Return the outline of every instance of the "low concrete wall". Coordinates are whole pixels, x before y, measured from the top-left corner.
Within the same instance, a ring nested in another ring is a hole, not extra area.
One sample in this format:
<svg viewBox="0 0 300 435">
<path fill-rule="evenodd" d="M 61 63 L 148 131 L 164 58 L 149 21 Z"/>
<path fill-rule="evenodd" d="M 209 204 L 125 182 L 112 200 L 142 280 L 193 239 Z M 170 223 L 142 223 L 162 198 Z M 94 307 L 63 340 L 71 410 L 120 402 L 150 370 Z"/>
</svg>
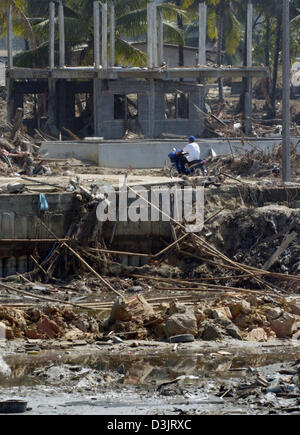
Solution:
<svg viewBox="0 0 300 435">
<path fill-rule="evenodd" d="M 85 161 L 91 161 L 98 165 L 98 152 L 99 140 L 95 141 L 88 141 L 51 141 L 43 142 L 41 148 L 41 152 L 43 156 L 49 158 L 66 159 L 70 159 L 72 158 Z"/>
<path fill-rule="evenodd" d="M 47 157 L 52 158 L 74 158 L 82 160 L 89 160 L 103 167 L 124 169 L 130 166 L 135 169 L 140 169 L 159 168 L 163 167 L 166 159 L 169 165 L 168 154 L 175 148 L 181 148 L 187 142 L 184 140 L 166 140 L 106 141 L 99 139 L 93 140 L 53 142 L 43 142 L 41 150 L 43 155 L 47 153 Z M 246 138 L 243 146 L 240 139 L 230 138 L 230 144 L 228 140 L 222 139 L 196 139 L 201 148 L 201 158 L 205 159 L 210 155 L 212 149 L 218 155 L 225 155 L 231 152 L 230 145 L 235 152 L 240 153 L 257 148 L 269 153 L 281 144 L 281 137 L 275 137 L 273 138 Z M 300 141 L 300 137 L 293 137 L 290 141 L 294 144 Z"/>
</svg>

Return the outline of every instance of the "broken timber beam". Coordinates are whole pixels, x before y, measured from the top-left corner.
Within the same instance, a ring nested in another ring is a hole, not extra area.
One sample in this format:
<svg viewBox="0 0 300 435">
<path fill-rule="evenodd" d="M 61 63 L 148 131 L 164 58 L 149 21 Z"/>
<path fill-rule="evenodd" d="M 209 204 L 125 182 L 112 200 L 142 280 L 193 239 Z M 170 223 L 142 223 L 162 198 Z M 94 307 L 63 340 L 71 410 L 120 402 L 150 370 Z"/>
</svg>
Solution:
<svg viewBox="0 0 300 435">
<path fill-rule="evenodd" d="M 294 231 L 293 232 L 287 235 L 284 239 L 281 244 L 265 264 L 264 263 L 263 269 L 267 270 L 276 262 L 279 257 L 298 236 L 298 232 Z"/>
</svg>

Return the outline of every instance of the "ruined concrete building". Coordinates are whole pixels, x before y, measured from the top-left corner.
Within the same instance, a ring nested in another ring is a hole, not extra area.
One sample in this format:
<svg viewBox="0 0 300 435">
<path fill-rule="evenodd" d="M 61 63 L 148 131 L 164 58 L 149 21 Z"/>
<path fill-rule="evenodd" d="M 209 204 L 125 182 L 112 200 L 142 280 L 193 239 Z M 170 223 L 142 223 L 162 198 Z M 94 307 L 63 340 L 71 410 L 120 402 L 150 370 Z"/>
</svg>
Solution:
<svg viewBox="0 0 300 435">
<path fill-rule="evenodd" d="M 252 78 L 267 75 L 265 68 L 252 66 L 252 24 L 253 8 L 252 3 L 248 5 L 247 66 L 208 67 L 206 60 L 206 33 L 207 7 L 205 3 L 199 3 L 199 31 L 198 64 L 181 67 L 168 66 L 164 61 L 163 28 L 163 20 L 154 2 L 149 3 L 147 9 L 148 23 L 147 48 L 148 66 L 144 68 L 115 66 L 115 16 L 113 3 L 94 2 L 94 65 L 85 67 L 71 66 L 66 67 L 64 22 L 64 9 L 62 1 L 58 8 L 59 48 L 59 64 L 55 66 L 55 4 L 51 2 L 49 12 L 49 68 L 26 68 L 14 67 L 12 49 L 12 7 L 8 13 L 8 65 L 7 72 L 8 94 L 8 120 L 13 119 L 17 107 L 23 107 L 25 94 L 38 95 L 38 127 L 43 127 L 42 122 L 46 123 L 55 136 L 65 127 L 76 132 L 81 127 L 85 136 L 103 137 L 105 139 L 122 139 L 130 123 L 135 125 L 131 128 L 149 138 L 158 138 L 165 132 L 182 135 L 189 135 L 191 130 L 195 136 L 201 137 L 204 129 L 203 114 L 205 110 L 206 80 L 210 78 L 235 78 L 242 77 L 247 79 L 247 91 L 245 95 L 245 132 L 249 133 L 251 129 L 251 106 Z M 80 124 L 76 110 L 76 100 L 81 93 L 90 96 L 92 120 L 89 129 Z M 128 114 L 130 104 L 135 110 L 135 116 L 131 120 Z"/>
</svg>

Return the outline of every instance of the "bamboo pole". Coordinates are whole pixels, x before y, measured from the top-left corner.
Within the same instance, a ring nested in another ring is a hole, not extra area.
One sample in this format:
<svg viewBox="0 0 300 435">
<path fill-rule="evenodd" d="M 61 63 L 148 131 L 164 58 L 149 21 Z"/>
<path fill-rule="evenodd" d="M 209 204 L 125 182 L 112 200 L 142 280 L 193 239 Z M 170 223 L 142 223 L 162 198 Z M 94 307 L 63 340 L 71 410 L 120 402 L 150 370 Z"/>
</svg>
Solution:
<svg viewBox="0 0 300 435">
<path fill-rule="evenodd" d="M 62 246 L 64 246 L 84 264 L 88 270 L 94 274 L 103 284 L 116 294 L 123 299 L 125 299 L 123 295 L 113 288 L 109 282 L 108 282 L 91 267 L 80 255 L 65 242 L 64 243 L 63 241 Z M 38 220 L 51 235 L 56 238 L 55 234 L 51 231 L 43 221 L 39 218 L 37 218 Z"/>
<path fill-rule="evenodd" d="M 71 305 L 78 308 L 85 309 L 91 309 L 88 307 L 80 304 L 76 304 L 71 302 L 65 301 L 61 301 L 54 298 L 44 296 L 36 295 L 26 291 L 24 291 L 0 282 L 0 287 L 4 288 L 12 292 L 23 295 L 24 296 L 29 296 L 29 297 L 47 301 L 52 302 L 59 303 L 65 305 Z"/>
</svg>

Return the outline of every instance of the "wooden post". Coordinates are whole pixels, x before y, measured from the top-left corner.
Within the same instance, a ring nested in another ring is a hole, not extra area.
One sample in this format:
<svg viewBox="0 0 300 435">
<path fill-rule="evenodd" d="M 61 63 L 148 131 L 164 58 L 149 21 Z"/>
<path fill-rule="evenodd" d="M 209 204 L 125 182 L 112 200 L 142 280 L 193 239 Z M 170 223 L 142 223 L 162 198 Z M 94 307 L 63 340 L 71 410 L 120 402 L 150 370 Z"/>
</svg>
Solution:
<svg viewBox="0 0 300 435">
<path fill-rule="evenodd" d="M 64 7 L 62 1 L 60 1 L 59 6 L 59 67 L 62 68 L 65 66 L 65 37 L 64 18 Z"/>
<path fill-rule="evenodd" d="M 12 7 L 11 3 L 8 7 L 7 26 L 7 41 L 8 61 L 8 69 L 13 68 L 13 32 L 12 13 Z"/>
<path fill-rule="evenodd" d="M 112 68 L 115 64 L 115 8 L 113 3 L 111 3 L 110 8 L 110 65 Z"/>
<path fill-rule="evenodd" d="M 103 3 L 105 4 L 102 4 L 102 67 L 107 70 L 108 65 L 107 46 L 107 31 L 108 25 L 107 27 L 108 21 L 108 12 L 107 3 Z"/>
<path fill-rule="evenodd" d="M 94 65 L 96 69 L 100 69 L 100 9 L 100 5 L 98 1 L 95 1 L 93 4 L 94 24 Z"/>
<path fill-rule="evenodd" d="M 207 13 L 207 6 L 205 2 L 199 4 L 199 44 L 198 61 L 198 65 L 206 65 L 206 35 Z"/>
<path fill-rule="evenodd" d="M 54 2 L 50 2 L 49 7 L 49 65 L 51 70 L 53 70 L 55 66 L 55 6 Z"/>
</svg>

